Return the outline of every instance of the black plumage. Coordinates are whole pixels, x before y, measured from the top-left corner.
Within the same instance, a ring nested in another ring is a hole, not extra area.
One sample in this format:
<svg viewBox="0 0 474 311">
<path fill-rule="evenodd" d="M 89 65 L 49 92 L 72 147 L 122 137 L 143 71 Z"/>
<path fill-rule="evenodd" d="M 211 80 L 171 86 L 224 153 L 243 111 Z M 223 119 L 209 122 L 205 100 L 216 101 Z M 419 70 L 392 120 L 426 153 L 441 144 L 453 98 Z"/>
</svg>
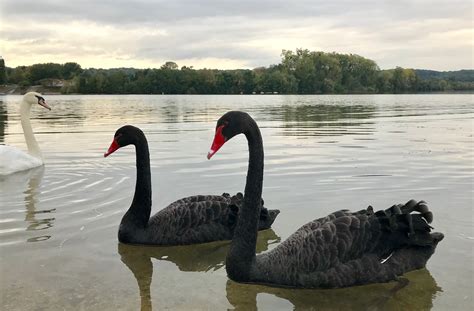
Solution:
<svg viewBox="0 0 474 311">
<path fill-rule="evenodd" d="M 151 176 L 148 144 L 145 136 L 139 128 L 128 125 L 117 130 L 112 144 L 105 156 L 107 156 L 119 148 L 132 144 L 136 149 L 136 157 L 137 177 L 134 197 L 131 206 L 122 219 L 119 229 L 118 236 L 120 242 L 134 244 L 165 245 L 179 245 L 192 244 L 231 239 L 235 228 L 240 209 L 242 205 L 243 196 L 240 192 L 233 196 L 226 193 L 219 195 L 199 195 L 187 197 L 174 202 L 150 217 L 152 204 L 151 195 Z M 259 225 L 259 230 L 270 228 L 279 212 L 278 210 L 268 210 L 262 207 L 259 213 L 260 220 Z"/>
<path fill-rule="evenodd" d="M 222 116 L 217 123 L 216 129 L 225 137 L 220 140 L 226 142 L 234 136 L 242 133 L 246 135 L 249 147 L 249 165 L 243 206 L 242 206 L 229 253 L 226 260 L 226 269 L 229 277 L 236 282 L 257 283 L 277 286 L 307 288 L 332 288 L 391 281 L 408 271 L 422 268 L 434 252 L 437 245 L 443 238 L 442 233 L 432 233 L 430 223 L 433 217 L 425 202 L 411 200 L 403 205 L 395 205 L 387 209 L 374 212 L 372 207 L 356 212 L 342 210 L 307 223 L 274 249 L 264 254 L 255 256 L 255 242 L 258 225 L 259 210 L 263 179 L 263 144 L 260 131 L 255 121 L 247 113 L 232 111 Z"/>
<path fill-rule="evenodd" d="M 402 213 L 385 215 L 374 213 L 370 208 L 356 213 L 345 210 L 336 212 L 324 217 L 305 224 L 277 247 L 268 253 L 258 256 L 251 282 L 260 282 L 295 287 L 325 288 L 342 287 L 379 282 L 385 282 L 393 280 L 398 276 L 411 270 L 423 268 L 434 251 L 437 244 L 443 237 L 440 233 L 430 233 L 431 228 L 422 214 L 412 213 L 425 205 L 423 201 L 417 202 L 412 200 L 402 206 Z M 410 233 L 408 216 L 412 218 L 414 232 Z"/>
</svg>

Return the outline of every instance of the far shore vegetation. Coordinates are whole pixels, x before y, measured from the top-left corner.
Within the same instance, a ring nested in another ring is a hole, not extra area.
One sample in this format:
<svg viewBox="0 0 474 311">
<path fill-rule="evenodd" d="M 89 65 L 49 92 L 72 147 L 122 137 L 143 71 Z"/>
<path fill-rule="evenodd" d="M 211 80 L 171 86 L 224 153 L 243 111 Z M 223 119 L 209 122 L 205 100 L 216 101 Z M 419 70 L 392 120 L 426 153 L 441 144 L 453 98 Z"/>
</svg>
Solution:
<svg viewBox="0 0 474 311">
<path fill-rule="evenodd" d="M 293 51 L 283 50 L 279 64 L 251 69 L 220 70 L 214 69 L 196 69 L 184 66 L 180 68 L 175 62 L 169 61 L 157 69 L 118 68 L 114 69 L 83 69 L 78 63 L 70 62 L 64 64 L 46 63 L 9 68 L 4 60 L 0 58 L 0 93 L 6 94 L 23 92 L 32 88 L 43 90 L 47 93 L 78 94 L 373 94 L 396 93 L 453 92 L 474 91 L 474 70 L 465 70 L 441 72 L 437 71 L 411 69 L 398 67 L 382 71 L 374 61 L 358 55 L 320 52 L 303 49 Z"/>
</svg>

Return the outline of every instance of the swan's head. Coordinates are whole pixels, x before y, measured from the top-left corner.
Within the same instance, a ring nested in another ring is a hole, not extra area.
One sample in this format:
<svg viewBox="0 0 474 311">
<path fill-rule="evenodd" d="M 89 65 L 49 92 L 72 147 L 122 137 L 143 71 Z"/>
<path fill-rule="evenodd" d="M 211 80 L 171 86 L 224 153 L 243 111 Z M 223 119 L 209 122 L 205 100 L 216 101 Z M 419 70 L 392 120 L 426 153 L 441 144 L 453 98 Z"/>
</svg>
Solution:
<svg viewBox="0 0 474 311">
<path fill-rule="evenodd" d="M 104 157 L 108 156 L 120 148 L 131 144 L 135 144 L 141 139 L 145 139 L 145 135 L 139 128 L 129 125 L 125 125 L 117 130 L 114 136 L 114 138 L 109 148 L 105 154 L 104 152 Z"/>
<path fill-rule="evenodd" d="M 51 109 L 47 104 L 41 93 L 35 92 L 27 92 L 23 97 L 24 102 L 31 106 L 32 106 L 35 104 L 37 104 L 49 110 L 51 110 Z"/>
<path fill-rule="evenodd" d="M 241 133 L 245 133 L 248 128 L 250 124 L 255 123 L 251 116 L 244 112 L 238 111 L 230 111 L 223 115 L 217 122 L 215 136 L 209 152 L 208 151 L 207 158 L 209 159 L 229 140 L 233 137 Z"/>
</svg>

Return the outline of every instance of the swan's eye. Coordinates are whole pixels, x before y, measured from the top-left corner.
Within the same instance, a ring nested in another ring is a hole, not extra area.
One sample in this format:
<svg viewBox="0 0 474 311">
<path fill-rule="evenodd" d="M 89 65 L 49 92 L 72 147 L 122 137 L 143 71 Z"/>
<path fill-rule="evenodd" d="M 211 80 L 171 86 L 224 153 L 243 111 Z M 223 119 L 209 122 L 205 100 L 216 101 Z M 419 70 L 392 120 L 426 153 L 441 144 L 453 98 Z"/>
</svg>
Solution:
<svg viewBox="0 0 474 311">
<path fill-rule="evenodd" d="M 216 125 L 216 130 L 219 128 L 223 129 L 228 126 L 229 122 L 227 121 L 223 121 L 219 123 Z"/>
<path fill-rule="evenodd" d="M 36 95 L 35 96 L 38 100 L 38 102 L 45 101 L 43 97 Z"/>
</svg>

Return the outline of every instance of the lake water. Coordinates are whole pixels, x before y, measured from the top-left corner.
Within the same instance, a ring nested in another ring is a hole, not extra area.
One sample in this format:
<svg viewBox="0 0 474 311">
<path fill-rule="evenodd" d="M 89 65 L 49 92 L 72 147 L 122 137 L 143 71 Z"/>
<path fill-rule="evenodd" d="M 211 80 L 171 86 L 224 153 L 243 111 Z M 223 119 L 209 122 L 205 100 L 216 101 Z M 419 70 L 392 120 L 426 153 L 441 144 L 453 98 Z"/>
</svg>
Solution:
<svg viewBox="0 0 474 311">
<path fill-rule="evenodd" d="M 293 310 L 472 310 L 474 269 L 473 182 L 473 124 L 474 108 L 472 94 L 450 95 L 264 96 L 44 96 L 53 110 L 32 107 L 32 124 L 47 163 L 44 168 L 0 178 L 0 305 L 3 310 L 136 310 L 165 310 Z M 210 162 L 205 158 L 213 138 L 216 119 L 229 110 L 244 110 L 251 114 L 261 127 L 265 150 L 265 175 L 263 196 L 267 207 L 282 210 L 271 230 L 259 233 L 258 252 L 271 249 L 305 223 L 339 209 L 386 208 L 395 203 L 403 203 L 412 198 L 426 200 L 434 214 L 433 227 L 446 235 L 425 269 L 406 274 L 410 284 L 394 294 L 391 290 L 396 284 L 377 284 L 337 290 L 295 290 L 238 284 L 228 280 L 224 266 L 228 241 L 182 247 L 144 247 L 118 244 L 117 231 L 121 218 L 130 205 L 135 185 L 135 156 L 133 147 L 123 148 L 107 158 L 102 158 L 117 128 L 129 123 L 143 129 L 150 144 L 153 192 L 153 214 L 174 200 L 190 195 L 243 191 L 248 159 L 246 140 L 241 134 L 226 144 Z M 19 117 L 20 96 L 0 96 L 0 142 L 25 149 Z"/>
</svg>

